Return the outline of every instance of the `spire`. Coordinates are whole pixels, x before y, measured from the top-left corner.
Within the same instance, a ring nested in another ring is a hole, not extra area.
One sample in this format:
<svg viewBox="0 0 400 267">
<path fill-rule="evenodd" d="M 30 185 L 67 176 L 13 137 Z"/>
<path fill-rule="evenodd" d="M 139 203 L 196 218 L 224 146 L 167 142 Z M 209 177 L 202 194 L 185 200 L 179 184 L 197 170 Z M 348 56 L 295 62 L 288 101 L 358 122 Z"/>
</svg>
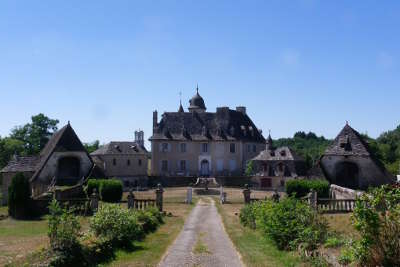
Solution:
<svg viewBox="0 0 400 267">
<path fill-rule="evenodd" d="M 197 82 L 196 91 L 198 95 L 199 93 L 198 90 L 199 92 L 198 84 Z"/>
<path fill-rule="evenodd" d="M 184 110 L 182 104 L 182 92 L 179 92 L 180 100 L 180 105 L 178 111 L 179 112 L 184 112 Z"/>
<path fill-rule="evenodd" d="M 269 134 L 266 142 L 266 146 L 267 150 L 272 150 L 273 148 L 273 141 L 271 135 L 271 130 L 269 130 Z"/>
</svg>

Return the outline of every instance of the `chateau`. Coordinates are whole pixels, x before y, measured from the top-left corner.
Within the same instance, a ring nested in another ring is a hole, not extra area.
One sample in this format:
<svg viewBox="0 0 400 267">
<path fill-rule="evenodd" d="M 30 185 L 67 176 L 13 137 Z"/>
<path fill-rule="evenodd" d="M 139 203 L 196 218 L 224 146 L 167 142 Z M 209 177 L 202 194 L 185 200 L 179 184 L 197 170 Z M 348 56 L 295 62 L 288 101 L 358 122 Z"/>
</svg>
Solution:
<svg viewBox="0 0 400 267">
<path fill-rule="evenodd" d="M 226 176 L 238 176 L 243 175 L 247 162 L 259 154 L 265 147 L 265 140 L 261 132 L 247 114 L 245 107 L 237 107 L 235 111 L 227 107 L 218 107 L 215 112 L 207 112 L 204 100 L 200 95 L 197 87 L 197 92 L 189 102 L 188 111 L 185 111 L 181 103 L 177 112 L 165 112 L 158 123 L 158 111 L 153 111 L 153 134 L 149 140 L 151 141 L 152 161 L 151 171 L 152 175 L 164 177 L 168 176 L 173 177 L 182 176 L 186 177 L 195 176 L 213 177 Z"/>
</svg>

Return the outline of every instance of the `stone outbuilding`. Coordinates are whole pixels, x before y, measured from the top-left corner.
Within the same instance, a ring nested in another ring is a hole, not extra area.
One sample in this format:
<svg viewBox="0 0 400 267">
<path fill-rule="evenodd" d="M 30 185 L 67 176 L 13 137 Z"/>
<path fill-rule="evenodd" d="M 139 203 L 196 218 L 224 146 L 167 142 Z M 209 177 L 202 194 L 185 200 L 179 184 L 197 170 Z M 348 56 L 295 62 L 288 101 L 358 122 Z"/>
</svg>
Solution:
<svg viewBox="0 0 400 267">
<path fill-rule="evenodd" d="M 286 146 L 275 148 L 273 146 L 271 137 L 269 134 L 266 144 L 266 149 L 262 151 L 259 155 L 252 159 L 255 176 L 251 179 L 262 188 L 278 188 L 284 186 L 287 180 L 288 180 L 306 176 L 306 164 L 303 158 L 297 155 L 293 150 Z"/>
<path fill-rule="evenodd" d="M 11 183 L 12 178 L 18 173 L 23 173 L 25 177 L 29 179 L 32 195 L 32 197 L 37 197 L 44 193 L 48 192 L 51 187 L 58 186 L 70 186 L 75 185 L 84 180 L 89 174 L 93 168 L 94 164 L 90 156 L 73 129 L 69 123 L 53 135 L 39 155 L 27 157 L 21 157 L 15 156 L 10 161 L 7 166 L 0 171 L 3 177 L 3 184 L 2 188 L 3 196 L 3 204 L 6 204 L 8 199 L 8 188 Z"/>
<path fill-rule="evenodd" d="M 146 186 L 148 171 L 148 152 L 142 143 L 137 141 L 133 142 L 125 141 L 127 142 L 113 141 L 101 147 L 97 150 L 91 153 L 92 158 L 96 165 L 101 169 L 105 176 L 104 178 L 119 178 L 123 183 L 125 188 L 140 186 Z"/>
<path fill-rule="evenodd" d="M 394 181 L 394 177 L 386 170 L 384 166 L 371 152 L 368 144 L 358 132 L 346 124 L 345 126 L 335 139 L 332 145 L 324 153 L 320 160 L 320 166 L 325 176 L 329 181 L 330 183 L 347 188 L 364 190 L 371 186 L 374 187 L 395 182 Z"/>
</svg>

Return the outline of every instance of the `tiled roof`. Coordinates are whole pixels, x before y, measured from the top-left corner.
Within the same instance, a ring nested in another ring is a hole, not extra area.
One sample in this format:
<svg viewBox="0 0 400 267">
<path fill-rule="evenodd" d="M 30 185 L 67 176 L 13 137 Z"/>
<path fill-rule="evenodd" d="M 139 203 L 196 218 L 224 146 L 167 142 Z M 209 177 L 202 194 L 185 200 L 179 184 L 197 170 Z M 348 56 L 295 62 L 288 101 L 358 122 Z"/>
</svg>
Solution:
<svg viewBox="0 0 400 267">
<path fill-rule="evenodd" d="M 0 172 L 4 173 L 7 172 L 33 172 L 35 171 L 38 164 L 40 158 L 37 156 L 29 156 L 27 157 L 16 157 L 10 160 L 6 167 L 3 168 Z"/>
<path fill-rule="evenodd" d="M 331 155 L 352 156 L 356 155 L 357 156 L 371 156 L 371 153 L 369 151 L 368 145 L 357 131 L 352 128 L 347 124 L 345 126 L 335 139 L 332 145 L 325 151 L 324 155 Z"/>
<path fill-rule="evenodd" d="M 182 140 L 205 141 L 209 140 L 218 141 L 234 141 L 265 142 L 264 138 L 247 114 L 227 108 L 218 108 L 216 113 L 206 112 L 168 112 L 164 113 L 160 122 L 154 130 L 153 136 L 149 140 Z"/>
<path fill-rule="evenodd" d="M 280 147 L 276 149 L 271 150 L 267 149 L 263 151 L 257 156 L 252 160 L 257 161 L 304 161 L 304 159 L 296 154 L 293 150 L 286 146 L 282 147 Z"/>
<path fill-rule="evenodd" d="M 91 153 L 91 156 L 101 155 L 105 155 L 128 154 L 147 153 L 147 151 L 145 147 L 141 146 L 135 142 L 121 142 L 113 141 L 101 147 L 97 150 Z"/>
</svg>

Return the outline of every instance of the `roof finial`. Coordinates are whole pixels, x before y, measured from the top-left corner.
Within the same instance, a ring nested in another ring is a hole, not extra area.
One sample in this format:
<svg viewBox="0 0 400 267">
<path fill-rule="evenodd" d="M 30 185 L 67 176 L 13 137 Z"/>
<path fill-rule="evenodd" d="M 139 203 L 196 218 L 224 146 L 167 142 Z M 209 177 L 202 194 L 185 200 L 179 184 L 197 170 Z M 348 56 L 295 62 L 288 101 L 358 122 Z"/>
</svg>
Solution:
<svg viewBox="0 0 400 267">
<path fill-rule="evenodd" d="M 198 84 L 197 82 L 197 86 L 196 89 L 198 95 L 198 89 L 199 91 Z"/>
<path fill-rule="evenodd" d="M 68 125 L 70 125 L 70 121 L 68 119 Z"/>
<path fill-rule="evenodd" d="M 179 94 L 180 100 L 180 105 L 182 105 L 182 93 L 180 90 Z"/>
<path fill-rule="evenodd" d="M 349 123 L 347 119 L 346 121 L 346 125 L 349 125 Z"/>
</svg>

